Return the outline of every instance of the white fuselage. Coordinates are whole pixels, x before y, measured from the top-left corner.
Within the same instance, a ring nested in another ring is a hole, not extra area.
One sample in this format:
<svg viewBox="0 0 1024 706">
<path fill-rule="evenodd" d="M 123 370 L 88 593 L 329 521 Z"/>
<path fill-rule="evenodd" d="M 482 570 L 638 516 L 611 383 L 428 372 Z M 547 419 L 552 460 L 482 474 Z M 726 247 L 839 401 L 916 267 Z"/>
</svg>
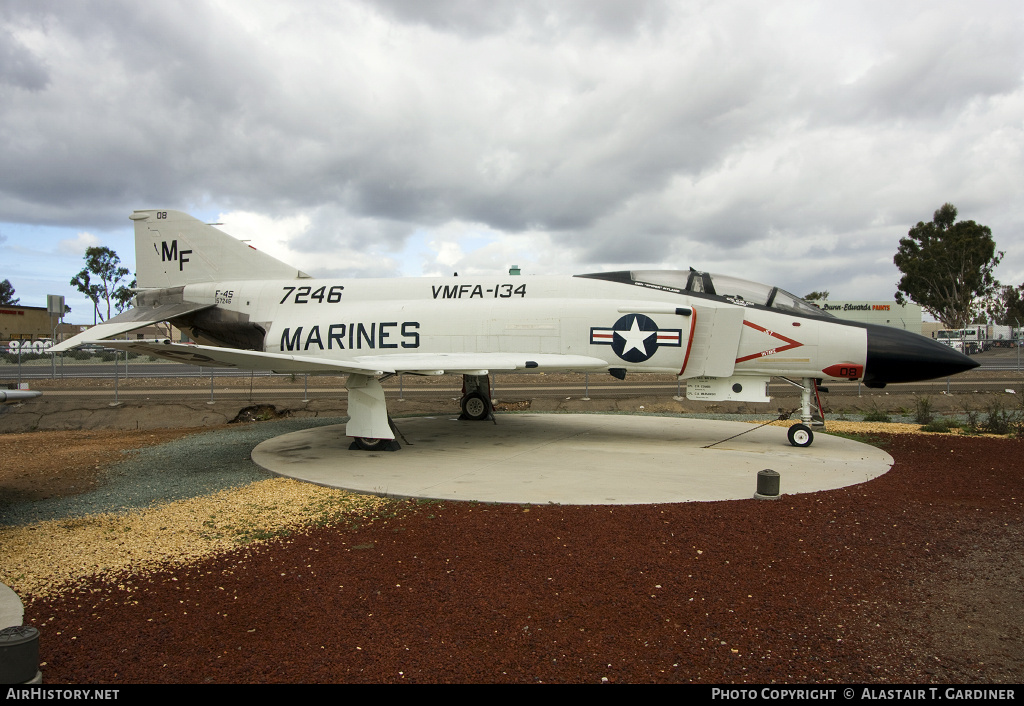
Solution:
<svg viewBox="0 0 1024 706">
<path fill-rule="evenodd" d="M 508 276 L 380 279 L 302 279 L 191 284 L 184 288 L 185 301 L 211 304 L 244 317 L 266 330 L 264 351 L 346 361 L 382 354 L 517 353 L 583 355 L 606 360 L 609 367 L 632 372 L 673 373 L 682 377 L 752 375 L 855 379 L 863 375 L 868 340 L 864 328 L 784 311 L 738 305 L 716 298 L 583 277 Z"/>
</svg>

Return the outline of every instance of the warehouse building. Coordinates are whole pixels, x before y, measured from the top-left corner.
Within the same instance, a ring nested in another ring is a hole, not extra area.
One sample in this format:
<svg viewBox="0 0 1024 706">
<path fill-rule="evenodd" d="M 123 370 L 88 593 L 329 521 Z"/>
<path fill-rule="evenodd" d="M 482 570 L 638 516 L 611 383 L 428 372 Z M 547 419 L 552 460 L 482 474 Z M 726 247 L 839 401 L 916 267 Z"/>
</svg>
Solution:
<svg viewBox="0 0 1024 706">
<path fill-rule="evenodd" d="M 883 325 L 901 329 L 922 335 L 922 307 L 915 304 L 900 305 L 894 301 L 835 301 L 827 300 L 816 303 L 823 310 L 839 318 L 860 322 Z"/>
<path fill-rule="evenodd" d="M 46 307 L 30 307 L 5 305 L 0 307 L 0 341 L 17 340 L 32 340 L 51 339 L 53 332 L 53 328 L 57 321 L 56 317 L 52 318 Z"/>
</svg>

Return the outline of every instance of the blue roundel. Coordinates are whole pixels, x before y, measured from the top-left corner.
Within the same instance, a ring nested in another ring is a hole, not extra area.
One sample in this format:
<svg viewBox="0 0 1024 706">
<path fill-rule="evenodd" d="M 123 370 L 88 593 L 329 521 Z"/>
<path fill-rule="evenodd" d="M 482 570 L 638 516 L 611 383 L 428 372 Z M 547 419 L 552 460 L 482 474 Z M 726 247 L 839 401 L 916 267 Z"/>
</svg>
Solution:
<svg viewBox="0 0 1024 706">
<path fill-rule="evenodd" d="M 653 320 L 643 314 L 627 314 L 619 319 L 612 328 L 614 332 L 612 343 L 612 348 L 618 357 L 630 363 L 638 363 L 648 360 L 656 351 L 658 347 L 657 337 L 658 327 Z"/>
</svg>

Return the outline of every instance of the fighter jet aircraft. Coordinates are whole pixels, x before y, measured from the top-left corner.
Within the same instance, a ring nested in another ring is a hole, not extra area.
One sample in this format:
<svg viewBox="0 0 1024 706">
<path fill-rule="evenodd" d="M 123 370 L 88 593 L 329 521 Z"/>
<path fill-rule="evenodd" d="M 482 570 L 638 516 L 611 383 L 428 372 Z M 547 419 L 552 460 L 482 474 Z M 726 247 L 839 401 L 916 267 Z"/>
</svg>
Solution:
<svg viewBox="0 0 1024 706">
<path fill-rule="evenodd" d="M 349 421 L 345 430 L 359 450 L 398 448 L 380 380 L 396 374 L 463 374 L 462 417 L 474 420 L 493 418 L 488 375 L 492 372 L 531 371 L 607 372 L 620 379 L 631 373 L 670 373 L 686 380 L 689 399 L 768 402 L 767 385 L 772 376 L 781 377 L 801 389 L 801 423 L 789 428 L 789 441 L 797 447 L 812 444 L 818 382 L 825 380 L 861 380 L 869 387 L 943 377 L 977 366 L 970 358 L 923 336 L 885 327 L 840 320 L 780 288 L 701 271 L 621 271 L 568 276 L 496 276 L 388 279 L 315 279 L 180 211 L 139 209 L 129 217 L 135 222 L 138 291 L 133 309 L 49 349 L 55 353 L 89 342 L 186 363 L 292 373 L 347 373 Z M 198 345 L 158 341 L 102 340 L 164 320 L 187 332 Z"/>
</svg>

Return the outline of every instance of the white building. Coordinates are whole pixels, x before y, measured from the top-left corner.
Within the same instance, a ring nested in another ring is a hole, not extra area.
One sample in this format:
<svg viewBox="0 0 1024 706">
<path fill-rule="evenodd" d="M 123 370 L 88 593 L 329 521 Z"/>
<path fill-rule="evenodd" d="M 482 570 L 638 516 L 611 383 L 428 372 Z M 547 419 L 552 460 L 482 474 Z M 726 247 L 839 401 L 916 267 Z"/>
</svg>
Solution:
<svg viewBox="0 0 1024 706">
<path fill-rule="evenodd" d="M 821 309 L 837 317 L 863 323 L 880 324 L 909 331 L 922 335 L 922 307 L 915 304 L 900 305 L 894 301 L 834 301 L 828 300 L 818 303 Z"/>
</svg>

